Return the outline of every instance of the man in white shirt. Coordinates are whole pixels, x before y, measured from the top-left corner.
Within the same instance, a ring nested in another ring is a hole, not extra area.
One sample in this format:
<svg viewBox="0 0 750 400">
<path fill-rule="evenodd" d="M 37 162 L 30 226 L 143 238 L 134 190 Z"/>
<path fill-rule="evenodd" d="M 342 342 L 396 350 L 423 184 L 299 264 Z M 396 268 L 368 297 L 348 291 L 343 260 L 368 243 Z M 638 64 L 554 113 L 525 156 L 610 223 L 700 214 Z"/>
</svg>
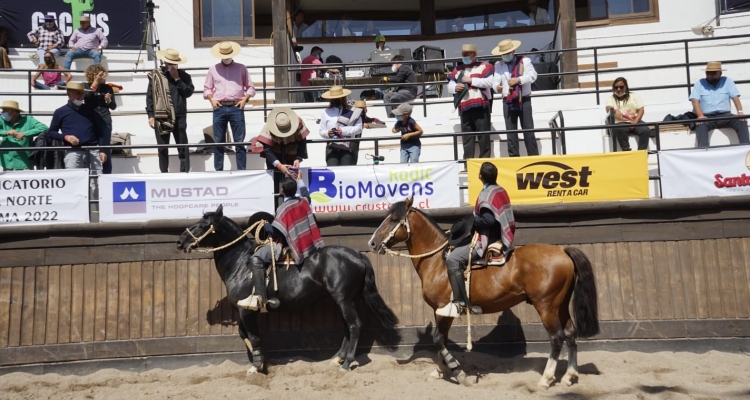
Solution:
<svg viewBox="0 0 750 400">
<path fill-rule="evenodd" d="M 527 4 L 529 11 L 530 25 L 546 25 L 550 23 L 547 10 L 538 7 L 537 0 L 529 0 Z"/>
<path fill-rule="evenodd" d="M 502 94 L 503 102 L 503 112 L 507 132 L 518 130 L 518 121 L 520 117 L 522 129 L 534 129 L 533 115 L 531 101 L 531 84 L 537 80 L 537 74 L 529 57 L 515 56 L 515 50 L 521 45 L 521 41 L 506 39 L 499 43 L 497 47 L 492 50 L 492 55 L 501 56 L 501 61 L 496 62 L 494 70 L 493 87 L 497 92 Z M 534 133 L 523 133 L 527 155 L 539 155 L 538 147 Z M 508 152 L 511 157 L 520 157 L 518 138 L 518 133 L 508 133 Z"/>
</svg>

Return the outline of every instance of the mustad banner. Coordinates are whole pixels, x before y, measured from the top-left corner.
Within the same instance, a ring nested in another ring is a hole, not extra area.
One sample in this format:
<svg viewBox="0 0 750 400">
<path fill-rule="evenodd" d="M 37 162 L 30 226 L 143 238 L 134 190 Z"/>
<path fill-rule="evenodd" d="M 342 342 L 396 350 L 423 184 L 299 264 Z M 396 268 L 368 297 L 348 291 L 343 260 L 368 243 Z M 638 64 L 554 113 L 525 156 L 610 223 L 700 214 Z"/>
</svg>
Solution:
<svg viewBox="0 0 750 400">
<path fill-rule="evenodd" d="M 100 206 L 100 221 L 105 222 L 133 222 L 164 219 L 198 219 L 206 212 L 215 211 L 219 205 L 223 206 L 224 215 L 230 217 L 247 217 L 259 211 L 274 213 L 273 179 L 269 171 L 257 170 L 250 171 L 206 172 L 175 174 L 142 174 L 100 175 L 99 180 Z"/>
<path fill-rule="evenodd" d="M 62 170 L 22 171 L 0 172 L 0 227 L 73 223 L 89 223 L 88 195 L 89 191 L 89 177 L 87 169 L 68 169 Z"/>
</svg>

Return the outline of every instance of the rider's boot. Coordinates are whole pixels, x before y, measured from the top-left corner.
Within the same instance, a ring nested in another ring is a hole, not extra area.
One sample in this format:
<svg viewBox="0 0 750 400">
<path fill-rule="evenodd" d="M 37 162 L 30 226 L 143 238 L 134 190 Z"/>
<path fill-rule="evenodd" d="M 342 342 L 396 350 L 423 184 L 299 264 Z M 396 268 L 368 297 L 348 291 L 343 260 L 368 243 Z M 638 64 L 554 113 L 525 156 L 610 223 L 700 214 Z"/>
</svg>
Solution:
<svg viewBox="0 0 750 400">
<path fill-rule="evenodd" d="M 469 309 L 472 314 L 481 314 L 482 312 L 481 308 L 477 307 L 472 307 L 466 292 L 466 283 L 464 279 L 463 271 L 456 269 L 449 269 L 448 273 L 450 283 L 453 293 L 453 301 L 436 311 L 437 315 L 448 317 L 456 317 Z"/>
<path fill-rule="evenodd" d="M 266 307 L 269 309 L 279 308 L 280 302 L 277 298 L 268 299 L 267 292 L 267 288 L 265 278 L 265 263 L 260 259 L 256 257 L 250 257 L 250 267 L 252 274 L 252 281 L 254 288 L 254 294 L 252 294 L 246 298 L 237 302 L 238 307 L 253 311 L 257 311 L 262 307 Z"/>
</svg>

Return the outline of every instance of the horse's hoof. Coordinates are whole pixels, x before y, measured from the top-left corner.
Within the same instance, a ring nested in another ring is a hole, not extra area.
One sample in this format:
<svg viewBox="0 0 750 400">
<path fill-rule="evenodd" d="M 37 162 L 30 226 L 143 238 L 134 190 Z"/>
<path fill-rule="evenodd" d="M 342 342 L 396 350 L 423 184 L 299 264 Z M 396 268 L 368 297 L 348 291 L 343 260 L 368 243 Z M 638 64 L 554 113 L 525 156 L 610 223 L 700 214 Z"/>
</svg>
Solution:
<svg viewBox="0 0 750 400">
<path fill-rule="evenodd" d="M 331 361 L 331 365 L 339 367 L 337 366 L 339 366 L 343 363 L 344 359 L 340 357 L 336 356 Z"/>
<path fill-rule="evenodd" d="M 256 366 L 252 365 L 248 370 L 246 375 L 248 376 L 256 374 L 260 371 L 259 370 Z"/>
<path fill-rule="evenodd" d="M 463 370 L 457 370 L 454 374 L 455 377 L 459 385 L 471 386 L 471 384 L 470 380 L 466 374 Z"/>
<path fill-rule="evenodd" d="M 341 368 L 339 368 L 339 371 L 343 373 L 349 372 L 352 370 L 348 367 L 341 366 Z"/>
<path fill-rule="evenodd" d="M 443 373 L 437 369 L 434 369 L 430 374 L 430 378 L 437 379 L 443 379 Z"/>
<path fill-rule="evenodd" d="M 548 377 L 542 376 L 538 384 L 538 386 L 545 389 L 549 389 L 551 385 L 554 381 L 554 377 Z"/>
<path fill-rule="evenodd" d="M 571 386 L 578 381 L 578 375 L 574 373 L 566 373 L 563 377 L 561 381 L 561 382 L 567 386 Z"/>
</svg>

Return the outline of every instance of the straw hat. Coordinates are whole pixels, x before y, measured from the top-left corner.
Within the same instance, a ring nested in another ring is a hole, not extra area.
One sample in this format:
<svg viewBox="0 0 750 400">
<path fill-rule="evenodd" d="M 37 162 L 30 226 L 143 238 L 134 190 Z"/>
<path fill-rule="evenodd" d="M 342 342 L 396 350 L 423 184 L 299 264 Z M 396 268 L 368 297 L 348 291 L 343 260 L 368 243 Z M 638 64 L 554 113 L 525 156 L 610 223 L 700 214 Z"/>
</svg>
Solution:
<svg viewBox="0 0 750 400">
<path fill-rule="evenodd" d="M 79 82 L 68 82 L 66 86 L 62 86 L 61 89 L 68 90 L 77 90 L 87 92 L 92 92 L 94 91 L 90 89 L 86 89 L 83 83 Z"/>
<path fill-rule="evenodd" d="M 215 57 L 221 59 L 226 59 L 231 58 L 237 55 L 241 52 L 241 47 L 238 43 L 229 41 L 224 41 L 226 42 L 221 42 L 215 45 L 211 48 L 211 54 Z"/>
<path fill-rule="evenodd" d="M 494 55 L 503 55 L 508 54 L 520 47 L 522 41 L 516 40 L 506 39 L 499 42 L 497 47 L 494 48 L 491 53 Z"/>
<path fill-rule="evenodd" d="M 721 62 L 717 61 L 710 61 L 712 62 L 708 62 L 706 67 L 707 68 L 701 69 L 707 72 L 712 72 L 725 71 L 722 67 Z"/>
<path fill-rule="evenodd" d="M 477 46 L 474 44 L 463 44 L 461 50 L 462 54 L 464 52 L 472 52 L 477 53 Z"/>
<path fill-rule="evenodd" d="M 5 109 L 13 109 L 18 111 L 20 112 L 24 111 L 19 108 L 19 104 L 17 101 L 7 100 L 2 102 L 2 106 L 1 104 L 0 108 Z"/>
<path fill-rule="evenodd" d="M 330 89 L 322 94 L 321 97 L 325 99 L 332 99 L 343 98 L 351 94 L 351 90 L 345 89 L 340 86 L 332 86 Z"/>
<path fill-rule="evenodd" d="M 79 22 L 83 22 L 86 21 L 90 22 L 90 17 L 86 15 L 82 15 L 79 19 Z"/>
<path fill-rule="evenodd" d="M 294 135 L 299 128 L 299 118 L 295 112 L 291 108 L 283 107 L 279 107 L 274 109 L 269 113 L 267 125 L 270 132 L 273 135 L 280 138 L 285 138 Z"/>
<path fill-rule="evenodd" d="M 361 109 L 367 108 L 367 104 L 365 100 L 356 100 L 354 103 L 354 107 L 357 108 L 363 108 Z"/>
<path fill-rule="evenodd" d="M 166 63 L 175 64 L 182 64 L 187 62 L 187 58 L 181 55 L 177 50 L 169 48 L 165 50 L 156 52 L 156 57 Z"/>
</svg>

